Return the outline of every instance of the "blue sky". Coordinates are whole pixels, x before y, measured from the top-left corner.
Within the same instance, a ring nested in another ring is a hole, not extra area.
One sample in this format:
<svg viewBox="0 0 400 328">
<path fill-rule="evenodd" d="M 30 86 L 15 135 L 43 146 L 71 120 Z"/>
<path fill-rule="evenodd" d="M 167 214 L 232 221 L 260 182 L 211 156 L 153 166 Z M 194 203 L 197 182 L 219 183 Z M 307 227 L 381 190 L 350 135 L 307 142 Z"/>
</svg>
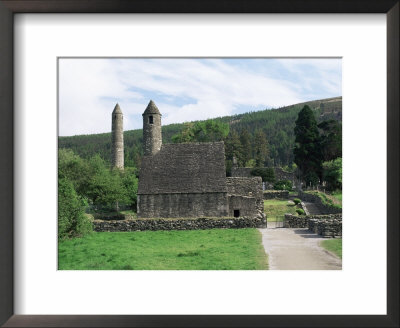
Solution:
<svg viewBox="0 0 400 328">
<path fill-rule="evenodd" d="M 342 95 L 342 66 L 341 59 L 335 58 L 314 59 L 286 58 L 269 59 L 265 58 L 214 58 L 204 59 L 194 58 L 180 59 L 176 58 L 150 59 L 128 58 L 60 58 L 59 63 L 59 135 L 63 136 L 111 132 L 111 112 L 118 101 L 124 115 L 124 130 L 138 129 L 142 127 L 142 114 L 151 98 L 162 112 L 162 124 L 179 123 L 278 107 L 306 101 L 334 97 Z"/>
</svg>

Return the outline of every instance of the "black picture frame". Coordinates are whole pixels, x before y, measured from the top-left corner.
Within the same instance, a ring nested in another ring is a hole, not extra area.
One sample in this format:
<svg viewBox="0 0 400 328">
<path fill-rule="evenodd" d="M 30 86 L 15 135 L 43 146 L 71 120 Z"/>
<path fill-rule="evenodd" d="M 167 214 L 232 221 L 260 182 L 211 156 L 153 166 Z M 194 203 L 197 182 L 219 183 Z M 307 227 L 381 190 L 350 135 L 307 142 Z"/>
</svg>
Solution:
<svg viewBox="0 0 400 328">
<path fill-rule="evenodd" d="M 92 0 L 85 1 L 56 0 L 0 0 L 0 150 L 0 289 L 0 323 L 6 327 L 149 327 L 166 326 L 187 327 L 210 326 L 239 327 L 382 327 L 399 327 L 399 162 L 399 0 L 205 0 L 199 1 L 177 0 Z M 13 221 L 14 209 L 13 185 L 14 165 L 13 156 L 14 152 L 13 139 L 13 17 L 15 13 L 385 13 L 387 17 L 387 315 L 287 315 L 268 315 L 234 316 L 216 315 L 210 316 L 166 315 L 119 315 L 115 316 L 83 315 L 14 315 L 13 299 Z"/>
</svg>

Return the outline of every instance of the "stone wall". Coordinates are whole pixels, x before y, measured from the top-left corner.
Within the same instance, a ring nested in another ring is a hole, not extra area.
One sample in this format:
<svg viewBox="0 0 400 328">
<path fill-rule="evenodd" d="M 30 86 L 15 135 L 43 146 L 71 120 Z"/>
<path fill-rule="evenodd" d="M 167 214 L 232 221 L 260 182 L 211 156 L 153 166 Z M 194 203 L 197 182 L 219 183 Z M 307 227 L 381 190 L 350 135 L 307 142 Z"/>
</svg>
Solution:
<svg viewBox="0 0 400 328">
<path fill-rule="evenodd" d="M 253 177 L 249 178 L 239 177 L 229 177 L 225 179 L 228 193 L 229 201 L 229 216 L 234 216 L 234 210 L 240 210 L 240 216 L 255 216 L 259 214 L 259 212 L 263 212 L 263 200 L 262 181 L 261 177 Z"/>
<path fill-rule="evenodd" d="M 342 213 L 342 209 L 324 204 L 321 199 L 321 198 L 316 195 L 311 194 L 300 191 L 299 192 L 299 198 L 304 201 L 318 204 L 318 207 L 323 214 L 331 214 Z"/>
<path fill-rule="evenodd" d="M 285 214 L 285 221 L 284 228 L 308 228 L 309 231 L 316 233 L 325 237 L 342 237 L 342 215 L 340 214 L 321 215 L 307 216 L 298 216 L 289 214 Z"/>
<path fill-rule="evenodd" d="M 308 225 L 309 217 L 305 216 L 298 216 L 290 214 L 285 214 L 285 218 L 284 227 L 287 228 L 308 228 Z"/>
<path fill-rule="evenodd" d="M 239 216 L 251 216 L 249 217 L 255 216 L 258 214 L 256 202 L 256 200 L 254 197 L 234 196 L 228 196 L 229 200 L 229 216 L 234 217 L 235 215 L 235 210 L 239 211 L 238 217 Z"/>
<path fill-rule="evenodd" d="M 289 191 L 285 190 L 269 190 L 263 192 L 263 199 L 267 200 L 270 199 L 277 199 L 275 198 L 282 199 L 288 199 L 289 197 Z"/>
<path fill-rule="evenodd" d="M 293 182 L 295 181 L 295 174 L 293 173 L 287 172 L 282 169 L 283 168 L 277 167 L 273 167 L 276 181 L 283 180 L 289 180 Z M 254 168 L 246 167 L 232 167 L 231 169 L 231 173 L 232 177 L 252 177 L 251 172 Z"/>
<path fill-rule="evenodd" d="M 275 177 L 276 181 L 283 180 L 289 180 L 293 182 L 295 181 L 295 174 L 293 173 L 287 172 L 282 169 L 283 168 L 275 167 L 274 169 Z"/>
<path fill-rule="evenodd" d="M 157 194 L 153 195 L 141 194 L 137 196 L 137 200 L 138 218 L 158 218 L 199 217 L 225 217 L 229 216 L 228 211 L 228 198 L 227 193 L 218 192 L 214 193 L 208 192 L 210 193 L 179 193 Z"/>
<path fill-rule="evenodd" d="M 141 219 L 108 221 L 96 220 L 93 221 L 94 231 L 99 232 L 133 231 L 156 230 L 196 230 L 218 228 L 261 228 L 266 227 L 266 223 L 265 218 L 257 217 L 253 218 L 241 217 L 239 218 L 216 218 L 174 219 Z"/>
<path fill-rule="evenodd" d="M 316 233 L 325 237 L 342 237 L 342 215 L 328 215 L 328 216 L 316 218 L 310 218 L 308 226 L 309 231 Z"/>
</svg>

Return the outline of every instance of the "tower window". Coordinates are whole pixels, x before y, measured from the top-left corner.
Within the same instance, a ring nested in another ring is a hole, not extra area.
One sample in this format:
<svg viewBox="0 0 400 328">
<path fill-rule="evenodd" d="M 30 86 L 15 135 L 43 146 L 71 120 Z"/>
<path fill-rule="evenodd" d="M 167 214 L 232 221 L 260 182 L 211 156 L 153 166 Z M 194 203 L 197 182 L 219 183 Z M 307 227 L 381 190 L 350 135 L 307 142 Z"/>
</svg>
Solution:
<svg viewBox="0 0 400 328">
<path fill-rule="evenodd" d="M 234 217 L 239 217 L 240 215 L 240 210 L 238 209 L 234 209 Z"/>
<path fill-rule="evenodd" d="M 153 124 L 153 116 L 149 116 L 149 124 Z"/>
</svg>

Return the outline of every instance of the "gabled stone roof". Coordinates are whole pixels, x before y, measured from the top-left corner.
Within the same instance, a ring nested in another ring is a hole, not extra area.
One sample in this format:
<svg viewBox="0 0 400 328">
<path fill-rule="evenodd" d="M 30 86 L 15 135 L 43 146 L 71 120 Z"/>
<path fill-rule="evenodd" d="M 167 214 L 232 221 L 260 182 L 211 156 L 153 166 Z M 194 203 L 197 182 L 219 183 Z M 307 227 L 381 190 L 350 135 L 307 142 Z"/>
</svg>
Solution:
<svg viewBox="0 0 400 328">
<path fill-rule="evenodd" d="M 138 194 L 186 193 L 223 192 L 227 192 L 226 181 L 225 163 L 224 142 L 214 142 L 212 143 L 194 143 L 168 144 L 162 145 L 161 151 L 152 156 L 144 156 L 142 159 L 139 181 Z"/>
<path fill-rule="evenodd" d="M 113 109 L 113 114 L 119 113 L 117 114 L 122 114 L 122 112 L 118 103 L 115 105 L 114 111 Z"/>
<path fill-rule="evenodd" d="M 151 114 L 157 114 L 161 115 L 161 114 L 158 108 L 152 100 L 151 99 L 147 107 L 142 115 Z"/>
</svg>

